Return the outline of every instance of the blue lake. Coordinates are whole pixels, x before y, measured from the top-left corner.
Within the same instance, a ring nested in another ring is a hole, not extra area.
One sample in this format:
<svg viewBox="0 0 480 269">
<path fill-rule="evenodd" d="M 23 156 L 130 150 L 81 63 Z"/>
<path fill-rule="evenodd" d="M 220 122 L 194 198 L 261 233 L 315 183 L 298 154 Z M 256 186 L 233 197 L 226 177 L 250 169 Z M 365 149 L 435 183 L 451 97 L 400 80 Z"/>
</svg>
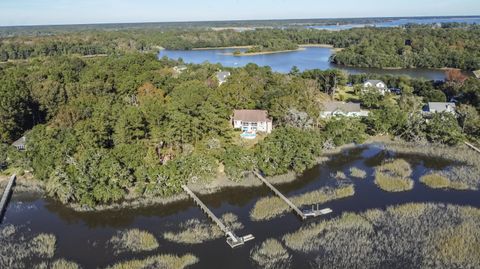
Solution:
<svg viewBox="0 0 480 269">
<path fill-rule="evenodd" d="M 369 73 L 385 75 L 387 74 L 400 76 L 401 75 L 409 76 L 415 78 L 423 78 L 429 80 L 445 80 L 445 72 L 441 70 L 425 69 L 406 69 L 390 70 L 371 68 L 357 68 L 340 66 L 330 63 L 329 58 L 333 54 L 333 50 L 329 48 L 310 47 L 303 50 L 290 52 L 260 55 L 244 56 L 235 56 L 231 55 L 236 49 L 220 49 L 198 50 L 162 50 L 159 54 L 159 58 L 166 56 L 172 59 L 182 59 L 186 63 L 200 64 L 206 62 L 215 63 L 219 63 L 226 67 L 242 67 L 250 63 L 254 63 L 260 66 L 270 66 L 275 72 L 287 73 L 291 70 L 293 66 L 297 66 L 301 71 L 315 69 L 319 69 L 323 70 L 335 68 L 343 70 L 351 74 Z M 244 52 L 244 49 L 239 50 Z"/>
</svg>

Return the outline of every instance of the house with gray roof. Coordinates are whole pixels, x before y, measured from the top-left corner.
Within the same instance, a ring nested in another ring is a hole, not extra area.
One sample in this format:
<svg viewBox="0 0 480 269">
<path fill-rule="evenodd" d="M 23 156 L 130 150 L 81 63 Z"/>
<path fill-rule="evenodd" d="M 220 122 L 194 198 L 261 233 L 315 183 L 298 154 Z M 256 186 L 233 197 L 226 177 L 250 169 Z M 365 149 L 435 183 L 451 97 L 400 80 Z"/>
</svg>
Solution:
<svg viewBox="0 0 480 269">
<path fill-rule="evenodd" d="M 12 143 L 12 147 L 13 146 L 19 150 L 25 150 L 26 148 L 26 138 L 27 137 L 23 136 L 17 140 L 16 141 Z"/>
<path fill-rule="evenodd" d="M 424 111 L 426 113 L 450 113 L 455 114 L 456 112 L 456 104 L 452 102 L 430 102 L 425 106 Z"/>
<path fill-rule="evenodd" d="M 363 89 L 364 91 L 372 88 L 376 89 L 383 95 L 384 95 L 388 92 L 389 92 L 387 85 L 383 81 L 379 80 L 366 80 L 363 85 Z"/>
<path fill-rule="evenodd" d="M 361 109 L 360 104 L 356 103 L 352 103 L 338 102 L 332 101 L 330 102 L 324 102 L 322 105 L 322 111 L 320 115 L 323 118 L 328 118 L 337 116 L 354 117 L 363 117 L 368 116 L 369 112 Z"/>
<path fill-rule="evenodd" d="M 227 82 L 228 77 L 232 74 L 231 73 L 226 71 L 219 71 L 221 72 L 217 72 L 216 75 L 217 81 L 218 79 L 219 86 L 226 82 Z"/>
</svg>

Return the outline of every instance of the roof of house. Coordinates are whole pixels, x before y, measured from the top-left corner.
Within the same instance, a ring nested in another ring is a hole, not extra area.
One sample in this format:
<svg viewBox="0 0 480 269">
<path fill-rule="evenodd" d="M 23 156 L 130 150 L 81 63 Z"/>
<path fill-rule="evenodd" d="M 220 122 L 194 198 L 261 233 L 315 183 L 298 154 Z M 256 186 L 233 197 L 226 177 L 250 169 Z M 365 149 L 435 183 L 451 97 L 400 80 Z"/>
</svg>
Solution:
<svg viewBox="0 0 480 269">
<path fill-rule="evenodd" d="M 385 84 L 383 81 L 379 80 L 368 80 L 364 82 L 364 84 L 369 83 L 374 84 L 372 85 L 377 85 L 379 83 Z"/>
<path fill-rule="evenodd" d="M 27 137 L 23 136 L 17 140 L 16 141 L 12 143 L 12 146 L 18 147 L 19 146 L 25 146 L 26 142 L 26 138 Z"/>
<path fill-rule="evenodd" d="M 324 104 L 323 102 L 323 107 L 324 111 L 328 112 L 332 112 L 340 110 L 341 111 L 349 113 L 350 112 L 359 112 L 361 111 L 360 104 L 356 103 L 350 103 L 352 102 L 347 103 L 343 102 L 325 102 Z"/>
<path fill-rule="evenodd" d="M 448 108 L 449 107 L 456 108 L 456 104 L 451 102 L 429 102 L 428 105 L 428 107 L 430 111 L 434 110 L 438 112 L 442 112 L 447 110 Z"/>
<path fill-rule="evenodd" d="M 231 75 L 230 72 L 224 71 L 220 72 L 217 72 L 216 76 L 219 81 L 224 81 L 222 82 L 226 81 L 227 78 Z"/>
<path fill-rule="evenodd" d="M 234 110 L 233 120 L 237 121 L 254 122 L 269 122 L 273 121 L 268 117 L 268 112 L 265 110 Z"/>
<path fill-rule="evenodd" d="M 475 70 L 477 71 L 473 71 L 474 75 L 479 79 L 480 79 L 480 70 Z"/>
</svg>

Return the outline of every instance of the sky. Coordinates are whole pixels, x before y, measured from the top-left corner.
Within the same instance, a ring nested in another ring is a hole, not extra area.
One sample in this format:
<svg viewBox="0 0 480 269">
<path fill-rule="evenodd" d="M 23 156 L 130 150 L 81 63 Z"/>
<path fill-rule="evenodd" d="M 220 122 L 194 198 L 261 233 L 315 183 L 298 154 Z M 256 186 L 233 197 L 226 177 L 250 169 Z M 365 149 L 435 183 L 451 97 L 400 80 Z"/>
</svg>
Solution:
<svg viewBox="0 0 480 269">
<path fill-rule="evenodd" d="M 152 22 L 190 21 L 236 20 L 323 18 L 383 17 L 419 16 L 480 15 L 480 0 L 220 0 L 87 0 L 0 0 L 0 26 L 27 25 L 76 24 L 103 23 Z"/>
</svg>

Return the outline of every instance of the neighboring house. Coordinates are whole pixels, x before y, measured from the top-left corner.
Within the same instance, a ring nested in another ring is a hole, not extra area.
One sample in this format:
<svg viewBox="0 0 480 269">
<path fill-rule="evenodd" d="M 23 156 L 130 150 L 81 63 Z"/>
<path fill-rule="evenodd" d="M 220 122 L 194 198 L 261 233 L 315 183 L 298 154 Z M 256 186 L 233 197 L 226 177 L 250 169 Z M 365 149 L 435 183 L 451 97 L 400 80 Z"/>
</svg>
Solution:
<svg viewBox="0 0 480 269">
<path fill-rule="evenodd" d="M 26 137 L 24 136 L 22 137 L 13 143 L 12 146 L 13 146 L 19 150 L 25 150 L 26 148 Z"/>
<path fill-rule="evenodd" d="M 181 66 L 175 66 L 173 69 L 175 73 L 179 74 L 183 73 L 183 71 L 187 70 L 187 66 L 183 65 L 179 65 Z"/>
<path fill-rule="evenodd" d="M 388 92 L 389 92 L 387 85 L 382 81 L 380 80 L 368 80 L 364 82 L 363 87 L 364 90 L 371 88 L 375 88 L 376 89 L 383 95 Z"/>
<path fill-rule="evenodd" d="M 475 70 L 477 71 L 473 71 L 474 74 L 477 79 L 480 79 L 480 70 Z"/>
<path fill-rule="evenodd" d="M 334 102 L 326 102 L 324 103 L 323 104 L 323 109 L 320 115 L 322 118 L 326 118 L 338 116 L 355 117 L 363 117 L 368 116 L 369 111 L 361 110 L 360 104 L 356 103 Z"/>
<path fill-rule="evenodd" d="M 273 128 L 272 119 L 268 117 L 268 112 L 265 110 L 234 110 L 232 120 L 232 124 L 235 129 L 240 129 L 244 132 L 256 132 L 271 133 Z"/>
<path fill-rule="evenodd" d="M 219 86 L 226 82 L 227 82 L 228 77 L 231 75 L 230 72 L 222 71 L 218 72 L 217 71 L 216 77 L 218 81 L 219 85 Z"/>
<path fill-rule="evenodd" d="M 456 113 L 456 104 L 452 102 L 430 102 L 425 106 L 424 111 L 424 112 L 429 113 L 441 113 L 446 112 L 454 114 Z"/>
</svg>

